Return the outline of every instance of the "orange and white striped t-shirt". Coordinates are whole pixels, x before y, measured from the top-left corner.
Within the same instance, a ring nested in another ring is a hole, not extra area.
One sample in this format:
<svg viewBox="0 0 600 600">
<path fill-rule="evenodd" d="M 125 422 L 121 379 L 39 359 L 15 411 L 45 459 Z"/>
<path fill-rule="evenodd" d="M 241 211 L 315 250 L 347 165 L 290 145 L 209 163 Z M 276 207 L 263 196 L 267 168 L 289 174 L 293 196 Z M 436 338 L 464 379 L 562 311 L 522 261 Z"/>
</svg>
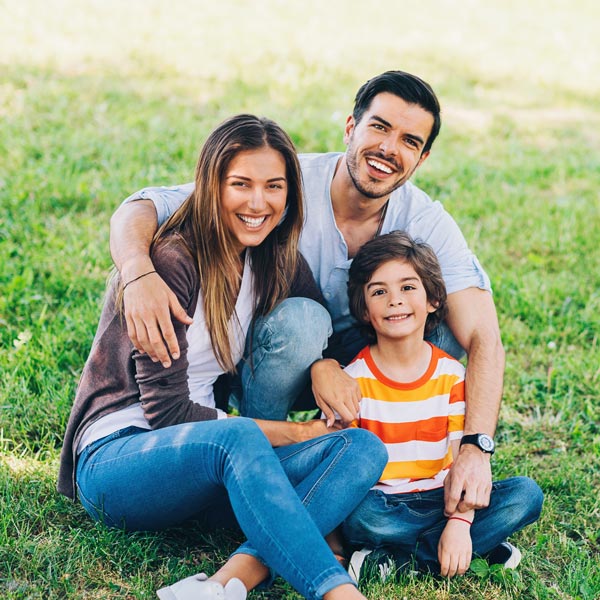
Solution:
<svg viewBox="0 0 600 600">
<path fill-rule="evenodd" d="M 359 383 L 362 395 L 359 418 L 355 424 L 376 434 L 388 448 L 389 460 L 380 480 L 374 489 L 379 489 L 387 493 L 404 493 L 441 488 L 453 460 L 449 441 L 462 438 L 465 411 L 464 380 L 465 369 L 462 364 L 432 344 L 432 355 L 430 364 L 426 372 L 419 380 L 408 383 L 400 383 L 387 378 L 377 367 L 373 360 L 369 347 L 364 348 L 344 370 Z"/>
</svg>

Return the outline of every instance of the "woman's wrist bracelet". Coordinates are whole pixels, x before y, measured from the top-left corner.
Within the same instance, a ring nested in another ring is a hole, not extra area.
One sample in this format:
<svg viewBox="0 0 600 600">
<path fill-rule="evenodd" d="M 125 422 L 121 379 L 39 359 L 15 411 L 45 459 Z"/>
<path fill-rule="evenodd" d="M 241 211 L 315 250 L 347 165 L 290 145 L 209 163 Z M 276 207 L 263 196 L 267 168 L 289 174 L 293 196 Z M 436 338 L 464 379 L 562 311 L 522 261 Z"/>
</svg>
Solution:
<svg viewBox="0 0 600 600">
<path fill-rule="evenodd" d="M 455 516 L 450 516 L 452 517 L 448 517 L 448 521 L 453 520 L 458 520 L 466 523 L 470 525 L 472 525 L 472 521 L 470 521 L 467 519 L 461 517 Z"/>
<path fill-rule="evenodd" d="M 150 274 L 156 273 L 156 270 L 152 270 L 132 279 L 123 285 L 123 290 L 125 290 L 127 286 Z"/>
</svg>

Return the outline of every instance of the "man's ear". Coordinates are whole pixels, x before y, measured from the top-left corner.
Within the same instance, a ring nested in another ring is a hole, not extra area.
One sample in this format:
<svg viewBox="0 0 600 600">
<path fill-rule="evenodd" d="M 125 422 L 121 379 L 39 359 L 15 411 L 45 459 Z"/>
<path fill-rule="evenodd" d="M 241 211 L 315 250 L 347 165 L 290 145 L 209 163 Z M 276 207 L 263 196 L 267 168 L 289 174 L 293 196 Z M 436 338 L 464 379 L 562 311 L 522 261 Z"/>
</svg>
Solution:
<svg viewBox="0 0 600 600">
<path fill-rule="evenodd" d="M 355 127 L 355 123 L 354 118 L 351 114 L 347 118 L 345 127 L 344 132 L 344 136 L 343 140 L 346 145 L 348 144 L 351 137 L 353 131 Z"/>
<path fill-rule="evenodd" d="M 430 153 L 429 149 L 427 152 L 422 153 L 418 163 L 416 167 L 420 167 L 425 160 L 429 157 Z"/>
</svg>

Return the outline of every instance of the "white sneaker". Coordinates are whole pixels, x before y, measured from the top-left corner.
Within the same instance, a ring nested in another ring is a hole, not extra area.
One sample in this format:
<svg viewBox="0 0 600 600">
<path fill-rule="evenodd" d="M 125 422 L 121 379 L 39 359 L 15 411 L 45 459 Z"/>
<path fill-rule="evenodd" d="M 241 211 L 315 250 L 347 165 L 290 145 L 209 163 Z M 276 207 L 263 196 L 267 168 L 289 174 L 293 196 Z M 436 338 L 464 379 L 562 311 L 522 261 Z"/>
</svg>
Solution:
<svg viewBox="0 0 600 600">
<path fill-rule="evenodd" d="M 521 553 L 518 548 L 508 542 L 503 542 L 489 554 L 487 558 L 489 564 L 500 564 L 507 569 L 515 569 L 521 561 L 522 557 Z"/>
<path fill-rule="evenodd" d="M 186 578 L 175 583 L 173 585 L 162 588 L 157 591 L 157 596 L 162 600 L 246 600 L 247 591 L 240 579 L 233 578 L 223 587 L 220 583 L 208 580 L 208 575 L 201 573 Z"/>
<path fill-rule="evenodd" d="M 348 565 L 348 572 L 351 578 L 354 582 L 358 584 L 360 578 L 360 574 L 362 566 L 366 557 L 367 556 L 372 553 L 371 549 L 364 548 L 361 550 L 353 552 Z"/>
<path fill-rule="evenodd" d="M 380 582 L 385 582 L 397 570 L 391 557 L 385 553 L 379 551 L 374 554 L 365 565 L 365 559 L 374 552 L 366 547 L 361 550 L 355 551 L 351 556 L 348 567 L 348 572 L 352 580 L 358 584 L 362 577 L 370 577 L 374 575 L 379 578 Z"/>
</svg>

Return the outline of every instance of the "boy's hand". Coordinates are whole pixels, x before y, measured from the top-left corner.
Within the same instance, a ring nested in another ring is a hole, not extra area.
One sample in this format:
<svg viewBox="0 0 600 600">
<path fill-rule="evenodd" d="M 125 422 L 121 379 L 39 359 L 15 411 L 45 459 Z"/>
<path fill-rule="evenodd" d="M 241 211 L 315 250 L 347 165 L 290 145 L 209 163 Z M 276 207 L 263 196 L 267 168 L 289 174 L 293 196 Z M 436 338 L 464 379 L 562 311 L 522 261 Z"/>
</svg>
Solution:
<svg viewBox="0 0 600 600">
<path fill-rule="evenodd" d="M 463 575 L 469 568 L 472 556 L 472 542 L 470 534 L 470 525 L 463 521 L 453 519 L 448 521 L 440 538 L 438 546 L 438 558 L 440 565 L 440 574 L 445 577 L 452 577 L 456 575 Z"/>
<path fill-rule="evenodd" d="M 359 404 L 362 397 L 357 381 L 351 377 L 341 369 L 339 363 L 332 359 L 322 359 L 312 365 L 311 370 L 312 389 L 317 405 L 323 412 L 330 427 L 334 422 L 337 413 L 343 425 L 347 426 L 359 416 Z"/>
</svg>

